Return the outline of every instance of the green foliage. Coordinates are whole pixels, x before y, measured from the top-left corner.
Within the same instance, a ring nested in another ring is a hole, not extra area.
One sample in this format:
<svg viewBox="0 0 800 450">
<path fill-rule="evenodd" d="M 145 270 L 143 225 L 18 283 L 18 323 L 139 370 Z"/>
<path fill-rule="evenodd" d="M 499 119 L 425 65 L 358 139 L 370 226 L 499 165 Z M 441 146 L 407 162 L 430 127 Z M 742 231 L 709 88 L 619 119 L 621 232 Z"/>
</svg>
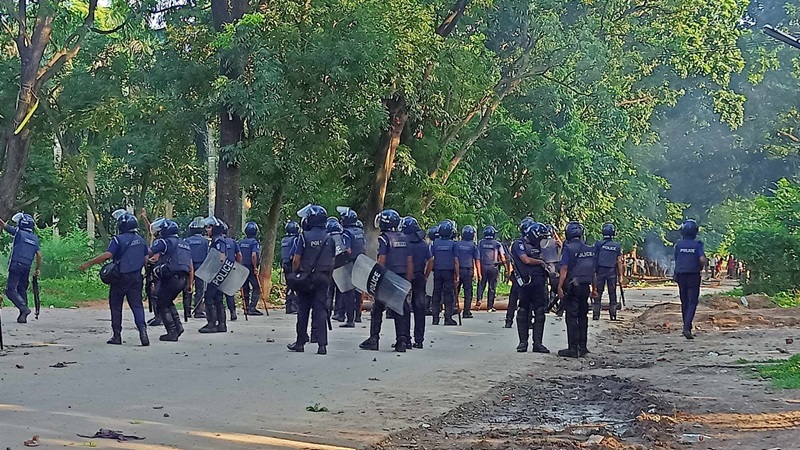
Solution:
<svg viewBox="0 0 800 450">
<path fill-rule="evenodd" d="M 796 389 L 800 388 L 800 353 L 790 357 L 789 359 L 777 364 L 768 364 L 757 366 L 758 373 L 762 378 L 769 379 L 776 388 L 785 389 Z"/>
<path fill-rule="evenodd" d="M 48 308 L 52 306 L 56 308 L 68 308 L 79 306 L 83 303 L 93 301 L 100 301 L 108 299 L 108 286 L 102 283 L 97 275 L 93 273 L 79 277 L 52 279 L 43 279 L 40 283 L 42 308 Z M 33 306 L 33 297 L 29 294 L 29 303 Z"/>
<path fill-rule="evenodd" d="M 800 294 L 796 291 L 789 292 L 779 292 L 772 296 L 774 303 L 780 307 L 787 308 L 792 308 L 800 306 Z"/>
</svg>

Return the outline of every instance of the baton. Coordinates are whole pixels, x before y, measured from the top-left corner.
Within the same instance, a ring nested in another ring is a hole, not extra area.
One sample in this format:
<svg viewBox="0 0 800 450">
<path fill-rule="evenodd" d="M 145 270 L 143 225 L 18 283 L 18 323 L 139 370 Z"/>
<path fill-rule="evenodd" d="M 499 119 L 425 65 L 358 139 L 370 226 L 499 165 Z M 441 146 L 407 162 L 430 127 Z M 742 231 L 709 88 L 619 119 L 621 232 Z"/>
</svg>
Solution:
<svg viewBox="0 0 800 450">
<path fill-rule="evenodd" d="M 38 276 L 34 276 L 32 282 L 32 287 L 34 296 L 35 306 L 35 319 L 38 320 L 40 313 L 40 291 L 38 279 Z"/>
</svg>

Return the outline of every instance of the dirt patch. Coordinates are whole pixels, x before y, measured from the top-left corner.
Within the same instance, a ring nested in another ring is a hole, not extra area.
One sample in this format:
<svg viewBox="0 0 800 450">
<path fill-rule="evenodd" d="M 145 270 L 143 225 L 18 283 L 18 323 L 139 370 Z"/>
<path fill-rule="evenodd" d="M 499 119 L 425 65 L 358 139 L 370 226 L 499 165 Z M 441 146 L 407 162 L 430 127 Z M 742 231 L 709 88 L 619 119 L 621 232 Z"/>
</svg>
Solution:
<svg viewBox="0 0 800 450">
<path fill-rule="evenodd" d="M 743 304 L 740 297 L 735 297 L 719 295 L 714 295 L 704 296 L 700 298 L 700 305 L 713 309 L 720 310 L 743 309 L 770 309 L 779 307 L 767 296 L 758 294 L 745 296 L 747 304 Z"/>
<path fill-rule="evenodd" d="M 790 327 L 800 325 L 800 308 L 745 308 L 740 303 L 732 304 L 729 309 L 722 308 L 723 299 L 713 300 L 713 308 L 704 303 L 698 306 L 694 322 L 695 326 L 698 330 L 741 329 L 746 327 L 757 328 Z M 666 303 L 654 306 L 635 319 L 635 323 L 652 330 L 670 331 L 682 329 L 681 308 L 679 304 Z"/>
</svg>

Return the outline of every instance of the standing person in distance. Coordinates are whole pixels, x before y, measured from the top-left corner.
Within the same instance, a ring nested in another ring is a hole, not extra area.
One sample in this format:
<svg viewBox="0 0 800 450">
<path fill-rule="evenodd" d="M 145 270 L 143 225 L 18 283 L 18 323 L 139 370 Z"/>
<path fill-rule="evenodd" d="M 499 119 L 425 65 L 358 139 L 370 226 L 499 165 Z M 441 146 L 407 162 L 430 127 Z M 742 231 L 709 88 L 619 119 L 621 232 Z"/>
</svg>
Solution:
<svg viewBox="0 0 800 450">
<path fill-rule="evenodd" d="M 443 303 L 445 308 L 444 325 L 451 326 L 458 324 L 452 317 L 455 312 L 455 286 L 459 280 L 460 267 L 456 243 L 452 239 L 455 232 L 455 223 L 449 219 L 441 222 L 438 228 L 438 237 L 432 244 L 432 258 L 426 270 L 426 279 L 432 269 L 434 276 L 434 289 L 431 308 L 433 315 L 432 325 L 439 325 L 441 308 Z"/>
<path fill-rule="evenodd" d="M 203 263 L 208 253 L 209 245 L 202 217 L 195 217 L 189 226 L 189 235 L 185 240 L 191 248 L 191 252 L 193 271 L 197 271 Z M 198 307 L 202 302 L 205 290 L 205 282 L 201 279 L 197 277 L 193 277 L 193 295 L 187 295 L 186 298 L 193 298 L 193 302 L 192 307 L 195 312 L 193 318 L 205 318 L 205 312 Z M 192 290 L 187 287 L 188 294 L 191 294 Z"/>
<path fill-rule="evenodd" d="M 476 308 L 481 306 L 484 291 L 488 286 L 487 301 L 487 310 L 490 312 L 495 312 L 494 305 L 496 294 L 496 290 L 499 274 L 499 266 L 505 264 L 506 266 L 506 273 L 510 273 L 505 254 L 502 244 L 496 238 L 496 229 L 492 226 L 486 226 L 484 229 L 484 238 L 479 242 L 478 246 L 480 258 L 480 276 L 478 286 Z"/>
<path fill-rule="evenodd" d="M 517 309 L 520 292 L 520 288 L 516 283 L 512 281 L 512 285 L 510 290 L 509 299 L 506 315 L 504 328 L 512 328 L 514 320 L 514 315 Z M 525 233 L 529 226 L 535 222 L 532 217 L 528 216 L 521 220 L 519 227 L 520 233 L 518 240 L 525 242 Z"/>
<path fill-rule="evenodd" d="M 350 256 L 352 252 L 349 235 L 344 232 L 344 228 L 336 217 L 329 217 L 326 224 L 326 231 L 333 241 L 334 245 L 334 270 L 346 265 L 350 260 Z M 329 286 L 328 300 L 329 312 L 334 312 L 332 319 L 338 322 L 345 322 L 345 311 L 346 295 L 339 290 L 335 282 L 331 282 Z"/>
<path fill-rule="evenodd" d="M 205 312 L 207 324 L 198 330 L 201 333 L 207 334 L 212 333 L 223 333 L 227 332 L 225 306 L 223 302 L 224 293 L 213 283 L 207 283 L 205 293 Z M 214 216 L 210 216 L 202 222 L 207 228 L 209 236 L 211 239 L 210 247 L 221 253 L 220 258 L 222 263 L 228 258 L 225 232 L 227 225 L 222 221 Z"/>
<path fill-rule="evenodd" d="M 593 299 L 593 320 L 599 320 L 601 312 L 602 298 L 605 287 L 608 286 L 609 303 L 609 316 L 612 321 L 616 320 L 617 316 L 617 283 L 623 282 L 620 278 L 623 272 L 623 261 L 621 244 L 614 240 L 615 232 L 615 226 L 611 223 L 605 223 L 602 228 L 603 239 L 595 243 L 596 271 L 596 285 L 598 288 L 598 296 Z"/>
<path fill-rule="evenodd" d="M 227 225 L 223 223 L 226 249 L 226 260 L 233 261 L 240 263 L 242 262 L 242 255 L 237 241 L 228 235 L 229 229 Z M 237 316 L 235 296 L 233 295 L 224 295 L 228 309 L 230 312 L 230 321 L 237 321 Z M 242 306 L 246 308 L 246 305 Z"/>
<path fill-rule="evenodd" d="M 180 317 L 174 302 L 178 295 L 186 289 L 191 291 L 194 275 L 192 262 L 191 247 L 185 240 L 179 237 L 179 227 L 174 221 L 167 219 L 162 219 L 152 224 L 159 229 L 159 238 L 155 240 L 149 251 L 149 255 L 159 255 L 158 261 L 154 270 L 154 275 L 159 281 L 158 288 L 159 312 L 167 333 L 159 337 L 160 341 L 176 342 L 184 330 Z"/>
<path fill-rule="evenodd" d="M 566 242 L 562 251 L 561 267 L 558 290 L 558 295 L 562 302 L 566 314 L 565 321 L 567 330 L 568 348 L 558 351 L 558 356 L 575 358 L 583 356 L 589 352 L 587 348 L 588 320 L 588 301 L 590 297 L 597 298 L 597 293 L 594 282 L 594 267 L 595 257 L 594 248 L 587 245 L 583 240 L 584 229 L 583 225 L 577 222 L 570 222 L 566 225 L 565 232 Z"/>
<path fill-rule="evenodd" d="M 311 205 L 302 209 L 303 219 L 303 233 L 297 238 L 293 260 L 292 272 L 305 272 L 309 273 L 307 280 L 310 285 L 308 290 L 298 293 L 298 308 L 296 331 L 296 341 L 286 347 L 290 350 L 296 352 L 304 352 L 304 346 L 308 339 L 308 326 L 310 317 L 312 330 L 316 330 L 318 349 L 317 353 L 323 355 L 327 354 L 327 320 L 328 314 L 327 295 L 334 264 L 334 246 L 325 229 L 327 218 L 327 211 L 320 205 Z"/>
<path fill-rule="evenodd" d="M 548 302 L 546 284 L 548 278 L 546 264 L 542 256 L 540 243 L 542 238 L 546 235 L 546 228 L 542 223 L 534 222 L 525 230 L 524 239 L 515 242 L 511 251 L 517 267 L 520 268 L 523 280 L 528 280 L 524 286 L 518 286 L 519 298 L 516 323 L 520 342 L 517 348 L 517 352 L 527 352 L 530 324 L 533 317 L 533 352 L 540 353 L 551 353 L 543 344 L 544 328 Z"/>
<path fill-rule="evenodd" d="M 360 254 L 366 253 L 366 244 L 364 232 L 362 228 L 358 226 L 358 221 L 356 212 L 349 208 L 344 208 L 340 213 L 340 220 L 350 244 L 349 262 L 354 262 Z M 354 328 L 357 310 L 360 306 L 360 294 L 355 289 L 342 293 L 345 323 L 341 324 L 340 327 L 345 328 Z"/>
<path fill-rule="evenodd" d="M 27 297 L 31 267 L 35 260 L 34 278 L 39 276 L 42 259 L 39 240 L 37 236 L 33 233 L 34 221 L 32 216 L 22 213 L 17 213 L 12 220 L 18 223 L 16 227 L 8 225 L 5 221 L 0 219 L 0 226 L 13 237 L 11 254 L 9 260 L 6 295 L 20 311 L 16 322 L 22 324 L 27 323 L 27 318 L 31 311 L 28 306 Z"/>
<path fill-rule="evenodd" d="M 482 274 L 481 275 L 480 257 L 478 247 L 474 244 L 475 232 L 475 228 L 471 225 L 466 225 L 462 230 L 462 239 L 457 244 L 457 249 L 459 260 L 459 282 L 457 283 L 456 292 L 460 292 L 463 286 L 464 304 L 462 318 L 472 318 L 473 316 L 471 312 L 474 284 L 473 280 L 476 278 L 480 282 Z"/>
<path fill-rule="evenodd" d="M 243 295 L 244 308 L 247 308 L 247 315 L 260 316 L 264 314 L 257 309 L 257 305 L 261 295 L 261 290 L 258 278 L 261 251 L 257 236 L 259 229 L 257 223 L 250 221 L 245 226 L 245 232 L 246 238 L 239 242 L 238 246 L 240 250 L 242 263 L 249 271 L 249 275 L 242 289 Z"/>
<path fill-rule="evenodd" d="M 411 298 L 411 309 L 414 321 L 413 340 L 412 348 L 423 349 L 425 329 L 425 319 L 427 306 L 426 301 L 426 288 L 427 280 L 425 274 L 428 263 L 432 257 L 430 245 L 424 239 L 425 233 L 420 227 L 418 222 L 414 217 L 408 216 L 403 219 L 402 226 L 402 231 L 408 242 L 409 253 L 411 254 L 413 266 L 413 272 Z"/>
<path fill-rule="evenodd" d="M 109 285 L 109 305 L 111 314 L 112 338 L 106 342 L 110 345 L 122 345 L 122 301 L 126 299 L 133 314 L 135 323 L 139 332 L 140 341 L 142 346 L 150 346 L 145 319 L 145 313 L 142 301 L 142 293 L 144 280 L 142 273 L 148 254 L 148 248 L 146 242 L 138 233 L 138 222 L 136 218 L 124 210 L 118 210 L 112 215 L 117 221 L 118 233 L 111 241 L 106 251 L 81 265 L 79 270 L 83 271 L 92 266 L 103 263 L 110 259 L 118 263 L 121 276 Z"/>
<path fill-rule="evenodd" d="M 675 273 L 674 277 L 679 289 L 683 322 L 683 336 L 687 339 L 694 339 L 692 332 L 694 317 L 699 300 L 702 268 L 708 262 L 704 252 L 704 243 L 696 239 L 699 229 L 697 222 L 692 219 L 688 219 L 681 225 L 680 232 L 683 238 L 675 244 Z"/>
<path fill-rule="evenodd" d="M 285 280 L 292 271 L 292 261 L 295 243 L 300 233 L 300 227 L 298 223 L 294 221 L 288 221 L 285 226 L 285 234 L 281 241 L 281 264 Z M 287 286 L 285 293 L 285 310 L 286 314 L 297 314 L 297 294 Z"/>
<path fill-rule="evenodd" d="M 382 231 L 378 239 L 378 256 L 377 263 L 412 283 L 413 271 L 413 261 L 405 235 L 397 232 L 402 220 L 396 210 L 386 209 L 376 216 L 374 225 Z M 403 316 L 394 313 L 395 334 L 396 338 L 394 347 L 396 352 L 404 352 L 411 347 L 410 332 L 410 320 L 411 308 L 406 300 L 403 304 Z M 370 337 L 360 344 L 360 349 L 379 351 L 379 342 L 383 313 L 386 309 L 385 304 L 376 299 L 370 311 L 371 322 L 370 327 Z"/>
<path fill-rule="evenodd" d="M 429 283 L 433 287 L 433 281 L 431 277 L 426 280 L 426 316 L 433 316 L 432 307 L 432 288 L 430 291 L 427 287 Z M 432 255 L 433 244 L 438 237 L 438 225 L 434 226 L 435 227 L 430 227 L 427 231 L 427 242 Z M 426 275 L 429 277 L 432 275 Z"/>
</svg>

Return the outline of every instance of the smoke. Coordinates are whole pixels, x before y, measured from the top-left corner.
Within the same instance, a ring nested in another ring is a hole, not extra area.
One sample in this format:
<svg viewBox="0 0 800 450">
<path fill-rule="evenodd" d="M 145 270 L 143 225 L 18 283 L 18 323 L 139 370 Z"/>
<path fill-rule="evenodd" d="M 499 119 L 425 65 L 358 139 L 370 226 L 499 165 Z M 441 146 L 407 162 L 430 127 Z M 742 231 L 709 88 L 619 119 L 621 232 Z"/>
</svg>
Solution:
<svg viewBox="0 0 800 450">
<path fill-rule="evenodd" d="M 643 256 L 647 262 L 654 261 L 658 266 L 658 270 L 659 274 L 663 274 L 670 275 L 670 269 L 674 256 L 674 251 L 672 247 L 666 246 L 661 238 L 654 234 L 648 234 L 645 238 Z"/>
</svg>

